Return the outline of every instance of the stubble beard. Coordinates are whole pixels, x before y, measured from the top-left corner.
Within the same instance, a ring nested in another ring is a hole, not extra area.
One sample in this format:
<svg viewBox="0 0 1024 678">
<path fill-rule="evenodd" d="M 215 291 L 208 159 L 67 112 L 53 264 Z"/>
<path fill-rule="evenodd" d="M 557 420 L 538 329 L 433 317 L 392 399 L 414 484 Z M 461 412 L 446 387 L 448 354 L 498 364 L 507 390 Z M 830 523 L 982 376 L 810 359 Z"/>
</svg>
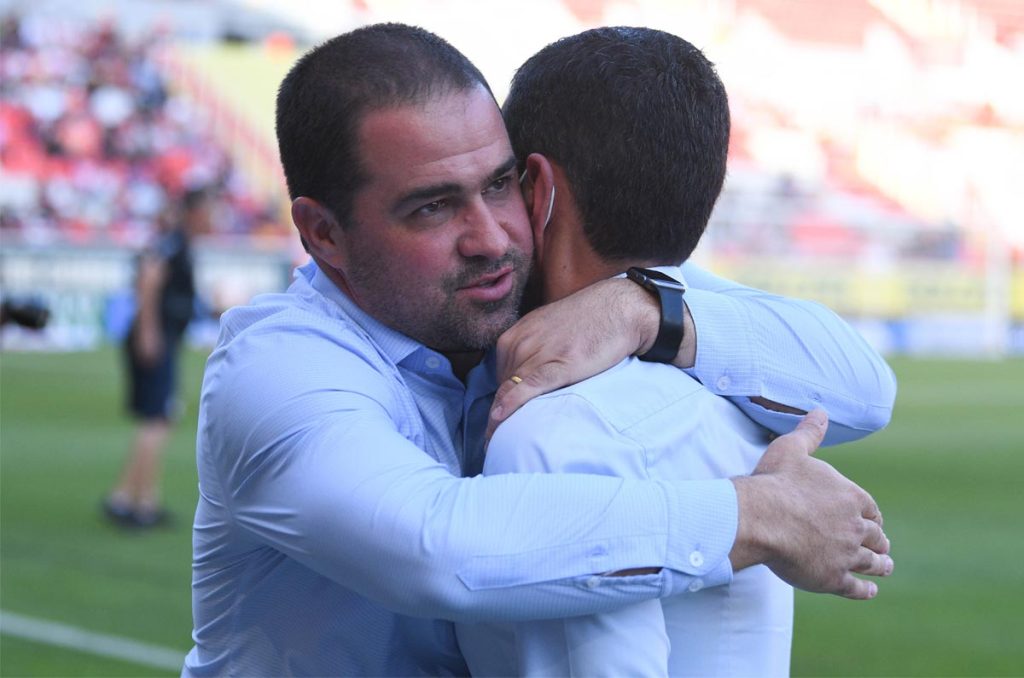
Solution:
<svg viewBox="0 0 1024 678">
<path fill-rule="evenodd" d="M 530 260 L 520 250 L 512 250 L 500 259 L 488 262 L 468 264 L 456 274 L 445 279 L 442 284 L 445 302 L 427 334 L 431 335 L 432 342 L 422 342 L 440 352 L 460 352 L 485 350 L 494 345 L 500 335 L 518 320 L 521 300 L 529 273 Z M 503 299 L 482 303 L 461 301 L 458 297 L 457 290 L 481 276 L 490 274 L 508 265 L 512 265 L 515 281 L 512 289 Z"/>
<path fill-rule="evenodd" d="M 521 301 L 529 273 L 531 261 L 521 250 L 513 249 L 497 260 L 485 261 L 469 261 L 458 271 L 442 279 L 438 292 L 439 300 L 437 304 L 416 294 L 417 290 L 402 290 L 379 276 L 376 267 L 348 271 L 350 282 L 364 293 L 364 298 L 373 297 L 377 299 L 376 309 L 370 312 L 377 320 L 441 353 L 457 353 L 484 350 L 493 346 L 499 336 L 518 320 Z M 515 280 L 512 290 L 502 299 L 491 302 L 473 302 L 458 298 L 458 290 L 477 279 L 512 264 Z"/>
</svg>

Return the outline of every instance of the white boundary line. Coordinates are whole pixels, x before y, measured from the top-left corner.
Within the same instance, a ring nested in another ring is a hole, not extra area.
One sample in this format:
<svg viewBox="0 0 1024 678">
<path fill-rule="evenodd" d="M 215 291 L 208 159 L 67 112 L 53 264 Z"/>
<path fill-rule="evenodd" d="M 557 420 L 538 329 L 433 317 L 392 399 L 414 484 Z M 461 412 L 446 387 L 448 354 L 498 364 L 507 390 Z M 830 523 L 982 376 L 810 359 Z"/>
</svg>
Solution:
<svg viewBox="0 0 1024 678">
<path fill-rule="evenodd" d="M 64 647 L 92 654 L 105 656 L 145 666 L 172 671 L 181 671 L 185 655 L 179 651 L 118 636 L 97 633 L 69 625 L 38 619 L 6 611 L 0 609 L 0 634 L 8 635 L 49 645 Z"/>
</svg>

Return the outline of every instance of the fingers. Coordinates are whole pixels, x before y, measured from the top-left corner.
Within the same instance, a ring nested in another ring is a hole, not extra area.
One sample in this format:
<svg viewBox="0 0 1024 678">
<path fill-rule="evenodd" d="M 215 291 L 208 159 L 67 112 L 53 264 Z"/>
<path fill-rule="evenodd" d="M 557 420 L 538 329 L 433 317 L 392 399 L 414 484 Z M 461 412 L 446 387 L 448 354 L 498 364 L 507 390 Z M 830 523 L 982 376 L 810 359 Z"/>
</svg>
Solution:
<svg viewBox="0 0 1024 678">
<path fill-rule="evenodd" d="M 863 545 L 859 550 L 850 572 L 846 573 L 836 593 L 842 597 L 858 600 L 870 600 L 878 594 L 877 583 L 855 577 L 854 573 L 862 575 L 884 577 L 891 575 L 894 570 L 894 560 L 888 555 L 889 541 L 875 521 L 866 521 L 867 527 Z"/>
<path fill-rule="evenodd" d="M 866 548 L 861 548 L 859 554 L 858 561 L 852 569 L 852 572 L 864 575 L 877 576 L 882 577 L 890 575 L 894 568 L 894 561 L 889 555 L 876 553 Z"/>
<path fill-rule="evenodd" d="M 877 584 L 874 582 L 857 578 L 851 574 L 847 574 L 844 579 L 837 594 L 843 597 L 854 600 L 869 600 L 875 598 L 878 592 Z"/>
<path fill-rule="evenodd" d="M 888 554 L 890 549 L 890 543 L 879 524 L 873 521 L 865 521 L 865 535 L 862 542 L 863 546 L 878 554 Z"/>
<path fill-rule="evenodd" d="M 491 407 L 485 437 L 488 441 L 497 426 L 510 416 L 530 399 L 562 387 L 568 384 L 567 372 L 563 365 L 557 362 L 548 362 L 535 367 L 524 364 L 518 368 L 516 373 L 517 381 L 507 378 L 500 384 Z"/>
<path fill-rule="evenodd" d="M 538 394 L 537 390 L 530 385 L 525 377 L 519 384 L 508 379 L 502 382 L 497 391 L 490 411 L 485 438 L 489 440 L 497 426 L 510 416 L 531 398 Z"/>
<path fill-rule="evenodd" d="M 876 523 L 881 528 L 884 524 L 882 514 L 877 504 L 872 497 L 865 492 L 867 496 L 867 501 L 862 512 L 862 517 Z"/>
</svg>

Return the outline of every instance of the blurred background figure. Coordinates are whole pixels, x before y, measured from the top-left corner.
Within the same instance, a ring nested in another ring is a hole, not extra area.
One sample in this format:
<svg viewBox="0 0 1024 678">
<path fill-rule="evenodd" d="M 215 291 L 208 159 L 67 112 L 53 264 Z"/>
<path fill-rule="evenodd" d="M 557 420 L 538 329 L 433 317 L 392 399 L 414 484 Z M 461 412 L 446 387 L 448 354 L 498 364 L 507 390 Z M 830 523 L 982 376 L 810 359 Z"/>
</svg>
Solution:
<svg viewBox="0 0 1024 678">
<path fill-rule="evenodd" d="M 177 359 L 182 340 L 195 308 L 196 292 L 190 243 L 193 236 L 209 232 L 212 195 L 204 189 L 193 189 L 185 192 L 179 209 L 167 210 L 160 221 L 161 230 L 154 244 L 139 256 L 136 277 L 136 313 L 124 345 L 124 353 L 127 381 L 127 408 L 139 420 L 133 443 L 117 484 L 103 502 L 104 515 L 114 523 L 125 527 L 148 528 L 166 524 L 171 516 L 160 504 L 161 457 L 173 423 L 180 408 L 176 395 Z"/>
<path fill-rule="evenodd" d="M 0 304 L 0 327 L 9 323 L 36 330 L 42 330 L 49 321 L 50 313 L 48 308 L 40 302 L 30 299 L 4 299 Z"/>
</svg>

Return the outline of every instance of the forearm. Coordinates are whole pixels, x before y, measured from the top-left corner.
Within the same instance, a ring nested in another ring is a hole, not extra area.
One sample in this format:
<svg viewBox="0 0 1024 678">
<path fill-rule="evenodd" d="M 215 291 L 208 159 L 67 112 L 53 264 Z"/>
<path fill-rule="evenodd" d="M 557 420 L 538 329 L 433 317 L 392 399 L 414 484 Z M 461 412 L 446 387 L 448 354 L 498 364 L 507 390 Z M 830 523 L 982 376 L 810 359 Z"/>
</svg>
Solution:
<svg viewBox="0 0 1024 678">
<path fill-rule="evenodd" d="M 687 370 L 713 392 L 730 399 L 750 417 L 778 435 L 793 430 L 802 412 L 824 408 L 832 420 L 826 444 L 856 439 L 884 426 L 890 418 L 895 395 L 895 378 L 883 359 L 848 325 L 829 310 L 815 303 L 782 298 L 733 283 L 689 266 L 684 268 L 690 287 L 685 296 L 687 309 L 683 340 L 674 364 Z M 630 354 L 644 354 L 655 342 L 661 313 L 655 297 L 635 283 L 620 278 L 598 282 L 569 297 L 531 312 L 499 339 L 499 387 L 492 412 L 491 429 L 531 398 L 596 374 Z M 515 374 L 521 381 L 508 381 Z"/>
<path fill-rule="evenodd" d="M 735 532 L 735 493 L 729 480 L 695 483 L 683 490 L 659 483 L 577 475 L 513 475 L 457 479 L 415 446 L 364 416 L 335 417 L 333 422 L 282 441 L 283 447 L 244 454 L 246 461 L 229 470 L 232 510 L 241 525 L 259 541 L 399 613 L 462 620 L 514 620 L 594 613 L 683 589 L 696 576 L 718 584 L 732 576 L 727 557 Z M 666 568 L 657 574 L 633 577 L 601 576 L 605 573 L 638 566 Z M 272 465 L 273 475 L 258 473 L 254 466 Z M 699 549 L 706 554 L 703 562 L 694 562 L 690 555 Z"/>
<path fill-rule="evenodd" d="M 843 321 L 820 305 L 765 295 L 732 300 L 703 290 L 692 290 L 686 295 L 697 326 L 698 344 L 697 358 L 691 373 L 711 391 L 734 400 L 752 418 L 776 433 L 785 433 L 795 427 L 801 413 L 821 407 L 829 414 L 831 425 L 824 444 L 834 444 L 860 438 L 888 424 L 895 396 L 895 379 L 885 362 Z M 787 407 L 772 407 L 771 403 Z"/>
<path fill-rule="evenodd" d="M 844 321 L 820 304 L 781 297 L 733 283 L 688 265 L 684 269 L 690 287 L 685 298 L 694 319 L 698 353 L 691 373 L 713 392 L 733 399 L 748 415 L 778 434 L 793 429 L 800 416 L 777 412 L 751 399 L 755 398 L 785 406 L 798 413 L 820 408 L 829 413 L 830 425 L 825 445 L 856 439 L 885 426 L 891 415 L 896 389 L 894 375 L 883 359 Z"/>
<path fill-rule="evenodd" d="M 644 482 L 575 476 L 509 476 L 463 480 L 452 478 L 439 469 L 419 469 L 410 475 L 403 472 L 363 478 L 359 486 L 334 482 L 321 473 L 303 482 L 303 498 L 286 533 L 263 521 L 241 519 L 268 544 L 326 576 L 400 613 L 458 620 L 509 620 L 573 616 L 607 610 L 627 603 L 667 595 L 678 585 L 678 578 L 731 576 L 727 562 L 710 560 L 695 568 L 683 552 L 696 550 L 697 544 L 671 534 L 685 529 L 677 523 L 691 517 L 660 488 Z M 641 564 L 669 568 L 655 575 L 619 577 L 599 575 Z M 351 505 L 350 497 L 362 498 L 367 504 Z M 692 570 L 690 574 L 672 573 L 671 568 Z"/>
</svg>

